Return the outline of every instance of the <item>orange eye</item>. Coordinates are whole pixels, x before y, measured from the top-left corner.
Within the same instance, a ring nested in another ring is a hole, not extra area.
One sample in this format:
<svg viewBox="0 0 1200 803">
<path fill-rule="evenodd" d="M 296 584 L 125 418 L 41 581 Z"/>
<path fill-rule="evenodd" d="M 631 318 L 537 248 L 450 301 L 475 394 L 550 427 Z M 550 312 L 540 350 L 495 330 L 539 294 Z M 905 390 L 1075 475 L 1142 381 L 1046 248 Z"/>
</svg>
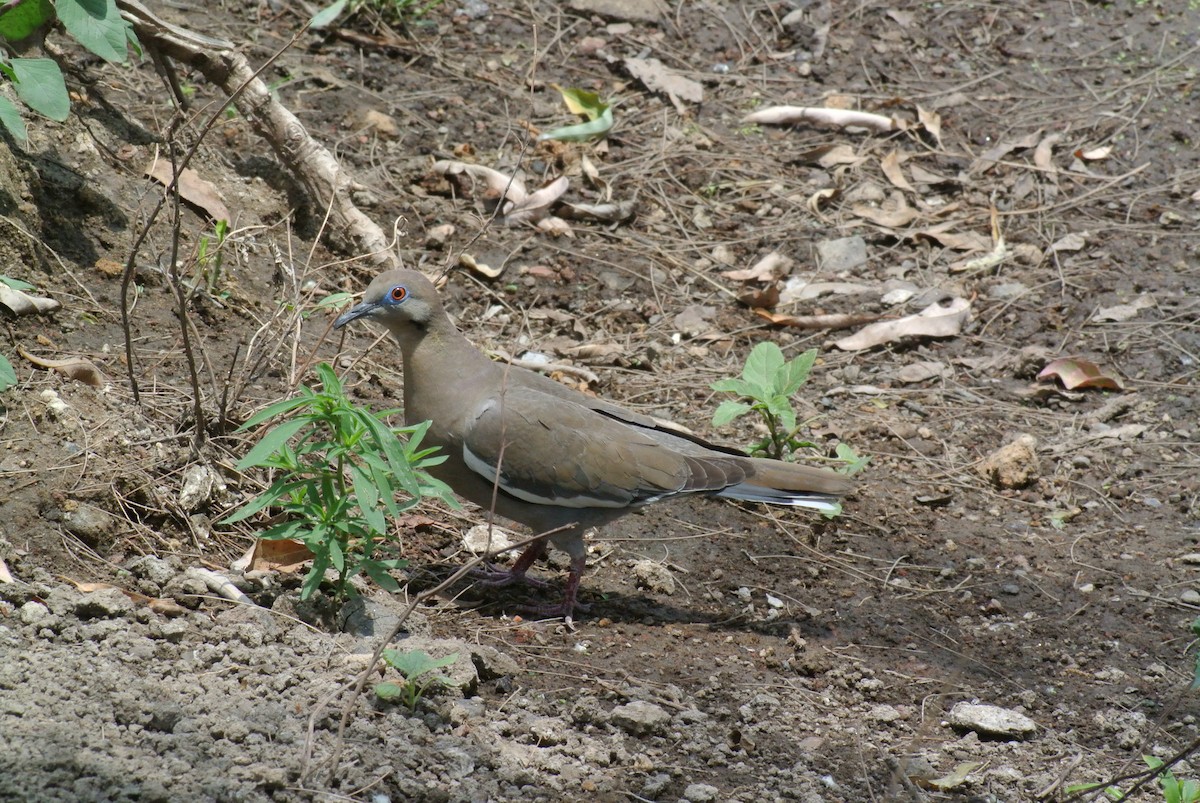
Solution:
<svg viewBox="0 0 1200 803">
<path fill-rule="evenodd" d="M 389 296 L 391 301 L 396 302 L 403 301 L 408 295 L 406 287 L 401 286 L 396 286 L 391 289 Z"/>
</svg>

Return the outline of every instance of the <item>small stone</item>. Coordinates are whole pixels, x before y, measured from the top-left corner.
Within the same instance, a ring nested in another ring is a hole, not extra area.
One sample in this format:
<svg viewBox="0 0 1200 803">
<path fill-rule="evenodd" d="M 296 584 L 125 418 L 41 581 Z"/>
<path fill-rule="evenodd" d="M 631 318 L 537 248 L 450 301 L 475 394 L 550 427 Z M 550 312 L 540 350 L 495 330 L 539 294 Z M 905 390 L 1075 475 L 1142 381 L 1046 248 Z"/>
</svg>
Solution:
<svg viewBox="0 0 1200 803">
<path fill-rule="evenodd" d="M 176 571 L 169 561 L 152 555 L 144 555 L 129 560 L 124 566 L 136 577 L 149 581 L 154 584 L 160 589 L 176 575 Z"/>
<path fill-rule="evenodd" d="M 1025 487 L 1038 477 L 1037 439 L 1028 434 L 1023 434 L 1013 441 L 994 452 L 982 461 L 977 468 L 978 472 L 999 488 L 1008 489 Z"/>
<path fill-rule="evenodd" d="M 634 563 L 632 569 L 632 574 L 637 587 L 656 593 L 670 595 L 675 592 L 676 584 L 671 572 L 664 564 L 650 560 L 642 560 Z"/>
<path fill-rule="evenodd" d="M 1180 562 L 1192 565 L 1200 565 L 1200 553 L 1187 553 L 1179 557 Z"/>
<path fill-rule="evenodd" d="M 113 517 L 106 512 L 94 506 L 87 504 L 80 504 L 72 511 L 66 512 L 63 518 L 67 530 L 87 543 L 93 546 L 100 542 L 113 528 L 115 524 Z"/>
<path fill-rule="evenodd" d="M 636 735 L 648 734 L 663 731 L 669 725 L 671 718 L 668 712 L 660 706 L 643 701 L 635 701 L 616 707 L 609 716 L 613 724 L 631 734 Z"/>
<path fill-rule="evenodd" d="M 1180 593 L 1180 601 L 1186 604 L 1195 605 L 1200 605 L 1200 593 L 1193 589 L 1186 589 Z"/>
<path fill-rule="evenodd" d="M 75 604 L 75 613 L 82 619 L 111 618 L 118 618 L 132 613 L 135 607 L 134 602 L 119 589 L 110 588 L 96 591 L 86 594 Z"/>
<path fill-rule="evenodd" d="M 181 508 L 186 511 L 193 512 L 208 504 L 211 498 L 216 480 L 216 475 L 208 466 L 201 464 L 193 464 L 183 472 L 181 488 L 179 494 L 178 501 Z"/>
<path fill-rule="evenodd" d="M 972 731 L 980 735 L 1008 739 L 1023 739 L 1036 732 L 1037 726 L 1033 720 L 1020 713 L 994 705 L 959 702 L 953 706 L 947 719 L 948 723 L 957 730 Z"/>
<path fill-rule="evenodd" d="M 868 713 L 867 717 L 872 720 L 885 723 L 893 722 L 902 718 L 902 714 L 893 706 L 884 704 L 874 706 Z"/>
<path fill-rule="evenodd" d="M 709 784 L 702 784 L 698 783 L 688 785 L 684 791 L 684 797 L 691 803 L 709 803 L 717 799 L 719 794 L 719 789 Z"/>
<path fill-rule="evenodd" d="M 51 614 L 48 608 L 40 602 L 32 601 L 28 601 L 20 607 L 18 614 L 21 622 L 28 625 L 44 622 Z"/>
<path fill-rule="evenodd" d="M 816 249 L 822 269 L 829 272 L 836 272 L 848 270 L 861 266 L 867 262 L 868 257 L 865 239 L 860 236 L 853 236 L 844 238 L 823 241 L 817 244 Z"/>
</svg>

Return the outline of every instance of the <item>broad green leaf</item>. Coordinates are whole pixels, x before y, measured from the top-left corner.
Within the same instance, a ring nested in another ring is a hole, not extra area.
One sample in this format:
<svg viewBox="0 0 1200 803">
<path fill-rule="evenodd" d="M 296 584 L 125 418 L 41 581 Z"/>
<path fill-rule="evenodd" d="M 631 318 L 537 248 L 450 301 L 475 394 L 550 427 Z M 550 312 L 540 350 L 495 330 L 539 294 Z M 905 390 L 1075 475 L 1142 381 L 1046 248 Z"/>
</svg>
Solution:
<svg viewBox="0 0 1200 803">
<path fill-rule="evenodd" d="M 340 573 L 344 571 L 345 567 L 345 556 L 340 541 L 335 537 L 328 538 L 328 549 L 329 559 L 333 567 Z"/>
<path fill-rule="evenodd" d="M 42 58 L 13 58 L 10 65 L 16 77 L 15 88 L 20 99 L 35 111 L 53 120 L 60 122 L 66 120 L 70 111 L 70 102 L 62 73 L 57 63 L 50 59 Z"/>
<path fill-rule="evenodd" d="M 0 355 L 0 392 L 5 390 L 17 383 L 17 377 L 14 369 L 11 363 L 4 355 Z"/>
<path fill-rule="evenodd" d="M 56 7 L 58 17 L 68 32 L 86 48 L 107 61 L 117 63 L 125 63 L 128 54 L 127 43 L 131 36 L 131 27 L 122 18 L 114 0 L 57 0 Z"/>
<path fill-rule="evenodd" d="M 382 589 L 390 593 L 395 593 L 400 590 L 400 586 L 396 579 L 389 574 L 380 562 L 372 561 L 368 560 L 363 562 L 362 567 L 365 573 Z"/>
<path fill-rule="evenodd" d="M 710 388 L 715 391 L 720 392 L 727 392 L 734 393 L 741 397 L 751 397 L 755 388 L 744 380 L 733 378 L 727 378 L 711 383 Z"/>
<path fill-rule="evenodd" d="M 394 702 L 403 698 L 405 690 L 405 686 L 391 682 L 383 682 L 375 686 L 375 694 L 381 701 L 388 702 Z"/>
<path fill-rule="evenodd" d="M 311 396 L 301 395 L 273 403 L 254 415 L 238 428 L 238 432 L 251 429 L 276 416 L 309 404 L 312 400 Z"/>
<path fill-rule="evenodd" d="M 786 363 L 775 375 L 774 387 L 777 393 L 789 397 L 796 393 L 807 380 L 817 357 L 817 351 L 814 347 Z"/>
<path fill-rule="evenodd" d="M 0 274 L 0 283 L 2 283 L 13 289 L 24 291 L 34 290 L 35 286 L 27 282 L 4 275 Z"/>
<path fill-rule="evenodd" d="M 612 108 L 606 108 L 598 117 L 587 122 L 553 129 L 543 133 L 538 137 L 539 141 L 554 140 L 570 142 L 582 142 L 603 137 L 614 125 Z"/>
<path fill-rule="evenodd" d="M 304 484 L 285 477 L 277 480 L 265 491 L 229 516 L 219 521 L 220 524 L 236 523 L 245 519 L 272 505 L 277 504 L 281 498 L 290 494 L 296 487 Z"/>
<path fill-rule="evenodd" d="M 261 464 L 264 459 L 274 454 L 294 435 L 308 423 L 304 418 L 298 418 L 284 421 L 268 432 L 238 463 L 236 467 L 240 472 L 252 467 Z"/>
<path fill-rule="evenodd" d="M 763 341 L 755 346 L 747 358 L 742 377 L 750 384 L 761 390 L 754 395 L 758 398 L 763 398 L 775 384 L 775 376 L 784 363 L 784 358 L 780 347 L 771 341 Z"/>
<path fill-rule="evenodd" d="M 740 402 L 732 400 L 727 400 L 722 402 L 717 408 L 713 415 L 713 426 L 718 427 L 725 425 L 748 412 L 753 408 L 750 405 Z"/>
<path fill-rule="evenodd" d="M 321 363 L 316 366 L 316 372 L 322 384 L 323 392 L 332 397 L 343 397 L 343 392 L 342 385 L 333 369 L 326 363 Z"/>
<path fill-rule="evenodd" d="M 767 409 L 775 418 L 784 433 L 791 433 L 796 427 L 797 423 L 795 413 L 788 398 L 784 396 L 775 395 L 766 400 Z"/>
<path fill-rule="evenodd" d="M 0 14 L 0 38 L 10 43 L 16 43 L 30 36 L 46 23 L 54 18 L 54 8 L 48 0 L 28 0 Z"/>
<path fill-rule="evenodd" d="M 315 305 L 315 309 L 324 309 L 330 307 L 339 307 L 353 298 L 352 294 L 344 292 L 340 292 L 329 295 Z"/>
<path fill-rule="evenodd" d="M 335 2 L 317 12 L 311 19 L 309 24 L 310 28 L 318 30 L 323 29 L 336 20 L 343 12 L 348 4 L 348 0 L 337 0 Z"/>
<path fill-rule="evenodd" d="M 301 599 L 306 600 L 318 589 L 323 579 L 325 570 L 329 567 L 329 562 L 327 556 L 317 552 L 314 559 L 313 565 L 305 579 L 301 591 Z"/>
<path fill-rule="evenodd" d="M 427 653 L 421 650 L 402 652 L 395 650 L 385 650 L 382 654 L 383 659 L 409 681 L 413 680 L 432 671 L 452 665 L 458 658 L 458 653 L 453 653 L 441 659 L 435 659 Z"/>
<path fill-rule="evenodd" d="M 601 101 L 597 93 L 577 88 L 565 88 L 556 84 L 552 86 L 560 92 L 565 104 L 571 113 L 585 116 L 590 120 L 595 120 L 605 111 L 609 109 L 609 105 Z"/>
</svg>

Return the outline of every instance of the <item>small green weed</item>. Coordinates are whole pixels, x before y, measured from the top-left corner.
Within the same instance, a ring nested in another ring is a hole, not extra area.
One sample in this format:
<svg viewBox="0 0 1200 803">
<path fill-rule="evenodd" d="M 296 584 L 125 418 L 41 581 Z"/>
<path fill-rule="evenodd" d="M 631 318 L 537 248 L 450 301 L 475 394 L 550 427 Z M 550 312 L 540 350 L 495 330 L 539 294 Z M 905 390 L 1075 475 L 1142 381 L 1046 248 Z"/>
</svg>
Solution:
<svg viewBox="0 0 1200 803">
<path fill-rule="evenodd" d="M 798 422 L 790 398 L 806 383 L 817 355 L 816 349 L 811 349 L 788 362 L 779 346 L 767 340 L 756 345 L 748 356 L 740 379 L 723 379 L 711 384 L 712 390 L 737 394 L 738 399 L 722 401 L 713 415 L 713 426 L 721 427 L 744 415 L 754 413 L 760 416 L 767 429 L 767 436 L 750 447 L 749 454 L 783 460 L 790 460 L 798 451 L 818 448 L 814 443 L 797 439 L 797 433 L 805 422 Z M 843 470 L 847 474 L 857 473 L 867 464 L 868 458 L 859 457 L 848 445 L 838 444 L 837 457 L 845 464 Z"/>
<path fill-rule="evenodd" d="M 433 674 L 436 670 L 452 665 L 458 659 L 458 654 L 454 653 L 441 659 L 436 659 L 421 650 L 402 652 L 395 650 L 386 650 L 381 654 L 384 661 L 399 672 L 404 679 L 403 683 L 386 682 L 378 684 L 375 688 L 376 697 L 385 702 L 401 701 L 413 712 L 421 698 L 433 684 L 452 685 L 452 681 L 444 676 Z"/>
<path fill-rule="evenodd" d="M 1169 769 L 1163 770 L 1164 762 L 1159 758 L 1143 754 L 1143 759 L 1150 771 L 1158 773 L 1157 780 L 1164 803 L 1200 803 L 1200 780 L 1178 780 Z M 1105 796 L 1114 801 L 1127 801 L 1126 794 L 1120 788 L 1113 785 L 1106 786 L 1102 783 L 1087 783 L 1066 786 L 1066 794 L 1088 793 L 1102 790 Z"/>
<path fill-rule="evenodd" d="M 396 592 L 400 587 L 388 571 L 405 566 L 406 561 L 381 557 L 397 546 L 388 535 L 387 516 L 395 517 L 431 496 L 458 506 L 449 488 L 425 471 L 446 458 L 433 456 L 436 449 L 419 448 L 429 423 L 395 429 L 383 420 L 396 410 L 376 414 L 350 403 L 332 367 L 322 363 L 315 368 L 323 388 L 320 392 L 302 386 L 298 396 L 274 403 L 248 420 L 240 429 L 250 429 L 278 416 L 283 419 L 252 448 L 236 466 L 241 472 L 258 466 L 274 470 L 277 477 L 268 489 L 224 520 L 224 524 L 244 520 L 267 508 L 280 507 L 284 520 L 267 528 L 260 536 L 265 539 L 294 539 L 305 544 L 315 557 L 303 584 L 300 598 L 307 599 L 320 585 L 327 568 L 338 572 L 333 595 L 339 603 L 354 593 L 349 580 L 363 572 L 385 590 Z M 398 490 L 408 496 L 404 502 L 395 501 Z"/>
<path fill-rule="evenodd" d="M 12 83 L 18 97 L 27 107 L 55 121 L 65 121 L 70 113 L 70 100 L 61 69 L 56 61 L 50 58 L 25 58 L 11 55 L 24 51 L 31 45 L 40 46 L 46 34 L 57 22 L 84 47 L 103 59 L 113 63 L 125 63 L 131 46 L 140 55 L 140 49 L 131 26 L 122 17 L 114 0 L 27 0 L 19 3 L 7 2 L 0 9 L 0 73 Z M 0 123 L 16 138 L 24 142 L 28 137 L 17 105 L 0 95 Z"/>
<path fill-rule="evenodd" d="M 200 237 L 197 248 L 197 263 L 202 281 L 204 282 L 210 295 L 214 293 L 220 282 L 223 266 L 223 247 L 227 239 L 229 227 L 227 220 L 221 219 L 216 221 L 212 235 L 205 234 Z"/>
</svg>

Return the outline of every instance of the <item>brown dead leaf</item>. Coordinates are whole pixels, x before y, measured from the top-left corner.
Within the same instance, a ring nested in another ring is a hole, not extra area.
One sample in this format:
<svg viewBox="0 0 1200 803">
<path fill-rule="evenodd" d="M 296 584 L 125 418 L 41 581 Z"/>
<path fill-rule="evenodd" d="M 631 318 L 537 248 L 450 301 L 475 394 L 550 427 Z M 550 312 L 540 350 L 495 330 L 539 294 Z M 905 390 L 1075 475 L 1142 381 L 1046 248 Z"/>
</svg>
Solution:
<svg viewBox="0 0 1200 803">
<path fill-rule="evenodd" d="M 1056 173 L 1057 169 L 1053 162 L 1053 148 L 1062 138 L 1062 134 L 1058 133 L 1048 135 L 1040 141 L 1036 147 L 1033 155 L 1034 163 L 1038 168 L 1049 173 Z"/>
<path fill-rule="evenodd" d="M 755 314 L 773 324 L 808 330 L 834 330 L 854 327 L 877 320 L 881 316 L 877 314 L 861 313 L 837 314 L 820 314 L 804 316 L 796 316 L 773 312 L 763 309 L 754 309 Z"/>
<path fill-rule="evenodd" d="M 289 539 L 272 540 L 258 539 L 241 559 L 235 565 L 245 564 L 242 571 L 265 570 L 273 570 L 288 574 L 297 572 L 305 562 L 312 560 L 313 554 L 305 545 L 297 541 Z"/>
<path fill-rule="evenodd" d="M 574 234 L 573 230 L 568 222 L 560 217 L 554 216 L 551 216 L 540 219 L 535 226 L 538 230 L 555 237 L 562 236 L 573 238 Z"/>
<path fill-rule="evenodd" d="M 772 282 L 790 272 L 793 262 L 789 257 L 778 252 L 770 252 L 749 268 L 722 272 L 721 276 L 736 281 L 749 281 Z"/>
<path fill-rule="evenodd" d="M 856 215 L 880 226 L 891 229 L 900 229 L 906 227 L 922 216 L 919 211 L 911 207 L 900 193 L 894 193 L 877 208 L 862 204 L 854 205 L 851 210 Z"/>
<path fill-rule="evenodd" d="M 1018 139 L 1005 141 L 1000 143 L 981 154 L 971 166 L 967 172 L 974 174 L 985 172 L 990 169 L 999 161 L 1012 152 L 1018 150 L 1025 150 L 1036 147 L 1041 138 L 1041 129 Z"/>
<path fill-rule="evenodd" d="M 787 160 L 786 163 L 790 165 L 816 165 L 827 169 L 841 165 L 852 165 L 864 160 L 855 151 L 853 147 L 847 144 L 838 144 L 822 146 L 805 151 Z"/>
<path fill-rule="evenodd" d="M 1122 322 L 1134 318 L 1141 310 L 1154 307 L 1156 303 L 1152 295 L 1142 294 L 1131 303 L 1098 308 L 1091 320 L 1098 322 Z"/>
<path fill-rule="evenodd" d="M 918 105 L 917 108 L 918 121 L 921 125 L 934 139 L 937 143 L 941 148 L 941 127 L 942 121 L 939 113 L 933 110 L 928 110 Z"/>
<path fill-rule="evenodd" d="M 24 358 L 36 366 L 48 369 L 56 370 L 73 380 L 82 382 L 93 387 L 103 387 L 107 380 L 102 372 L 89 360 L 82 358 L 71 358 L 63 360 L 51 360 L 33 356 L 18 346 L 18 353 Z"/>
<path fill-rule="evenodd" d="M 686 108 L 681 101 L 699 104 L 703 102 L 703 86 L 698 82 L 679 74 L 654 58 L 629 58 L 624 61 L 625 67 L 633 77 L 639 81 L 650 91 L 666 94 L 676 108 L 681 114 L 686 112 Z"/>
<path fill-rule="evenodd" d="M 737 296 L 739 302 L 751 308 L 773 308 L 779 303 L 780 295 L 780 290 L 777 284 L 772 282 L 764 287 L 749 290 Z"/>
<path fill-rule="evenodd" d="M 0 304 L 6 307 L 15 315 L 39 314 L 56 310 L 61 307 L 60 302 L 52 299 L 33 296 L 0 282 Z"/>
<path fill-rule="evenodd" d="M 627 348 L 615 343 L 589 343 L 574 347 L 565 349 L 564 352 L 577 359 L 591 362 L 608 363 L 619 357 L 624 356 Z"/>
<path fill-rule="evenodd" d="M 459 255 L 459 264 L 478 274 L 488 278 L 497 278 L 503 271 L 504 265 L 495 266 L 485 263 L 479 262 L 471 255 L 464 252 Z"/>
<path fill-rule="evenodd" d="M 1103 389 L 1120 390 L 1124 389 L 1118 380 L 1105 374 L 1095 363 L 1079 358 L 1062 358 L 1054 360 L 1047 364 L 1037 376 L 1037 381 L 1052 381 L 1056 378 L 1066 390 L 1084 389 Z"/>
<path fill-rule="evenodd" d="M 152 598 L 148 603 L 148 607 L 154 612 L 164 616 L 172 618 L 184 615 L 188 612 L 187 609 L 170 599 L 158 598 Z"/>
<path fill-rule="evenodd" d="M 231 221 L 231 215 L 213 184 L 204 179 L 192 168 L 184 168 L 180 173 L 178 185 L 180 197 L 204 212 L 214 221 L 220 220 Z M 171 162 L 156 158 L 145 170 L 145 174 L 157 181 L 165 187 L 171 186 L 173 171 Z"/>
<path fill-rule="evenodd" d="M 1062 237 L 1050 246 L 1050 251 L 1055 252 L 1072 251 L 1070 252 L 1082 250 L 1086 245 L 1090 233 L 1085 231 L 1083 232 L 1072 232 Z"/>
<path fill-rule="evenodd" d="M 1086 150 L 1076 150 L 1073 154 L 1084 161 L 1096 161 L 1109 158 L 1113 150 L 1113 146 L 1105 146 Z"/>
<path fill-rule="evenodd" d="M 504 214 L 503 221 L 510 224 L 525 222 L 535 222 L 545 217 L 554 203 L 565 193 L 569 186 L 569 180 L 564 176 L 560 176 L 547 185 L 529 194 L 519 202 L 515 202 Z"/>
<path fill-rule="evenodd" d="M 866 327 L 858 332 L 835 342 L 835 346 L 843 350 L 852 351 L 862 350 L 907 337 L 948 337 L 957 335 L 970 317 L 970 303 L 967 299 L 956 297 L 944 303 L 934 303 L 919 313 L 895 320 L 879 322 Z"/>
<path fill-rule="evenodd" d="M 883 173 L 896 188 L 907 191 L 912 192 L 913 188 L 906 179 L 901 166 L 903 161 L 908 157 L 901 154 L 899 150 L 893 150 L 881 160 L 881 168 Z"/>
<path fill-rule="evenodd" d="M 901 125 L 893 118 L 873 113 L 830 107 L 831 98 L 826 100 L 827 107 L 811 107 L 779 106 L 762 109 L 745 116 L 742 121 L 748 123 L 772 125 L 795 125 L 806 123 L 841 128 L 862 128 L 872 132 L 883 133 L 899 130 Z"/>
</svg>

